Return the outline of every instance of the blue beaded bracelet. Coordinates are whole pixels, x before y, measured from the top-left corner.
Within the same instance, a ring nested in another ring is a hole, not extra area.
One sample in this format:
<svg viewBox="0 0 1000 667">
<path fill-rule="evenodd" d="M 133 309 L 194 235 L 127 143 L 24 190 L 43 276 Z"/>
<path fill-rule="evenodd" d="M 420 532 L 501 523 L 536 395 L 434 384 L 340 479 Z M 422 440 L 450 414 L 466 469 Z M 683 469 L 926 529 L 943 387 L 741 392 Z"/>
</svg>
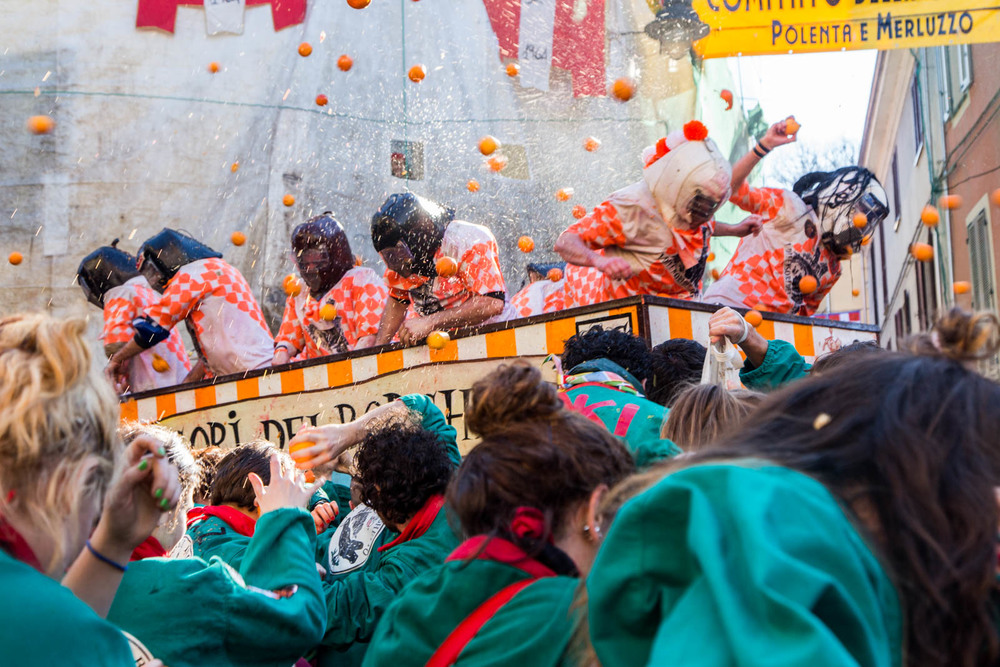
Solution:
<svg viewBox="0 0 1000 667">
<path fill-rule="evenodd" d="M 91 545 L 90 540 L 86 540 L 86 547 L 94 557 L 108 565 L 124 573 L 127 571 L 127 566 L 118 563 L 108 558 L 99 552 Z"/>
</svg>

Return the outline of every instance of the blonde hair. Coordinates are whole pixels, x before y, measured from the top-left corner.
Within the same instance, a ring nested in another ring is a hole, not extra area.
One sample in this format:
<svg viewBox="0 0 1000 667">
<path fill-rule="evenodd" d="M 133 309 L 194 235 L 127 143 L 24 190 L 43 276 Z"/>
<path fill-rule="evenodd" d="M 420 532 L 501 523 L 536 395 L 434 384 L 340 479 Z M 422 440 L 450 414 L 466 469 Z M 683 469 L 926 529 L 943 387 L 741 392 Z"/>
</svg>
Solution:
<svg viewBox="0 0 1000 667">
<path fill-rule="evenodd" d="M 59 320 L 44 314 L 19 314 L 0 319 L 0 517 L 16 515 L 53 540 L 53 555 L 46 568 L 53 576 L 70 548 L 82 545 L 83 536 L 70 533 L 79 524 L 80 498 L 72 499 L 67 507 L 62 494 L 79 464 L 90 456 L 96 456 L 99 462 L 81 488 L 80 497 L 96 493 L 102 496 L 112 475 L 114 462 L 122 447 L 116 433 L 118 412 L 116 396 L 109 382 L 92 368 L 90 353 L 82 337 L 85 325 L 81 319 Z"/>
<path fill-rule="evenodd" d="M 740 390 L 738 394 L 715 385 L 703 384 L 690 386 L 678 394 L 661 429 L 661 438 L 669 439 L 688 453 L 700 450 L 714 441 L 723 433 L 741 423 L 760 400 L 762 395 L 746 390 Z"/>
</svg>

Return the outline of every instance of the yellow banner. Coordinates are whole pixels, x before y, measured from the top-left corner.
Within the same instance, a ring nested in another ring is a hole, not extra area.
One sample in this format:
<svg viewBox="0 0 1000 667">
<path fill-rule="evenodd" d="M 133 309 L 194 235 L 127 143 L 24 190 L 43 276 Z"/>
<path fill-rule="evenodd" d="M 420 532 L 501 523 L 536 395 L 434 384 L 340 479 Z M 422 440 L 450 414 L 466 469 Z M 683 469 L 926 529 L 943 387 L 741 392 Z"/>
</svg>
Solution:
<svg viewBox="0 0 1000 667">
<path fill-rule="evenodd" d="M 867 0 L 693 0 L 693 6 L 701 19 L 711 27 L 711 34 L 694 44 L 695 52 L 702 58 L 868 49 L 880 50 L 1000 41 L 1000 14 L 996 3 L 979 0 L 897 0 L 893 2 L 871 2 Z"/>
</svg>

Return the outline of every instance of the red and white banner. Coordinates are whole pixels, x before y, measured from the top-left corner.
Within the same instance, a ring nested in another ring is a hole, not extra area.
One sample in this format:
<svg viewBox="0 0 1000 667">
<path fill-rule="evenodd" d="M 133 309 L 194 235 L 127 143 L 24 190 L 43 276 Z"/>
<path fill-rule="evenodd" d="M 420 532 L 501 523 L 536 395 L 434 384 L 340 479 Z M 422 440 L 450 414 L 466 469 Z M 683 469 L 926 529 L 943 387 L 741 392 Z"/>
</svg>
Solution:
<svg viewBox="0 0 1000 667">
<path fill-rule="evenodd" d="M 138 0 L 138 5 L 136 23 L 136 28 L 157 28 L 173 33 L 175 29 L 176 15 L 178 6 L 204 6 L 204 0 Z M 305 20 L 307 0 L 245 0 L 246 6 L 251 6 L 267 4 L 271 5 L 272 15 L 275 31 L 294 25 L 300 24 Z"/>
</svg>

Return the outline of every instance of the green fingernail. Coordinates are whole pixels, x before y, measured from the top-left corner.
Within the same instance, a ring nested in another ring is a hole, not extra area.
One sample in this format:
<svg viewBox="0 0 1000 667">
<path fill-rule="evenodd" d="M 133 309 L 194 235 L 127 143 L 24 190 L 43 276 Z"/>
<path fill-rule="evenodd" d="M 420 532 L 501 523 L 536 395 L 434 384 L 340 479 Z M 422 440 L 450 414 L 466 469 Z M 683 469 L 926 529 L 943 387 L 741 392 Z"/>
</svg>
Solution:
<svg viewBox="0 0 1000 667">
<path fill-rule="evenodd" d="M 141 461 L 138 467 L 139 471 L 144 471 L 149 467 L 149 463 L 148 460 L 145 460 Z"/>
<path fill-rule="evenodd" d="M 166 451 L 165 447 L 161 445 L 158 449 L 157 452 L 160 456 L 166 456 Z"/>
<path fill-rule="evenodd" d="M 162 509 L 166 509 L 169 507 L 169 503 L 168 499 L 164 498 L 160 501 L 159 505 Z"/>
<path fill-rule="evenodd" d="M 164 491 L 162 488 L 156 490 L 154 496 L 155 494 L 155 498 L 160 499 L 163 497 Z"/>
</svg>

